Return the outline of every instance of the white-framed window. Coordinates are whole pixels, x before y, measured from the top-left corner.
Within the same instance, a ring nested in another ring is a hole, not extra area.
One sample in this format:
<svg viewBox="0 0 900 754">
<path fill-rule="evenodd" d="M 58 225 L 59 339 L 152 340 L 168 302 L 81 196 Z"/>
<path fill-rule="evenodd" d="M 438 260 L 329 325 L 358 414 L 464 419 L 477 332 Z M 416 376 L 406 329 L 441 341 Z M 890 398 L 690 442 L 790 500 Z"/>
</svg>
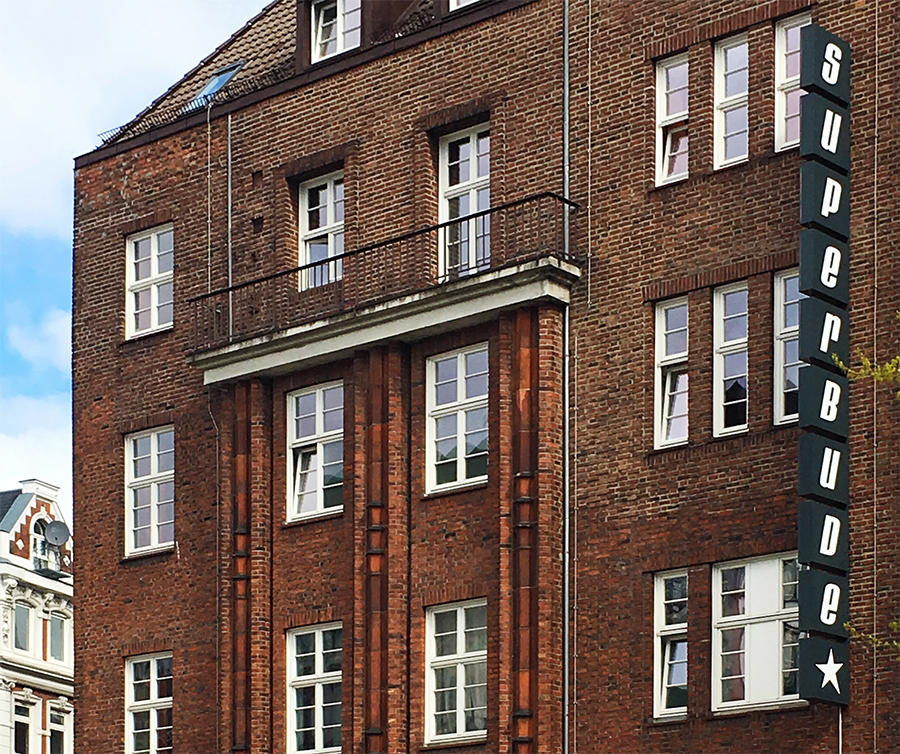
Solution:
<svg viewBox="0 0 900 754">
<path fill-rule="evenodd" d="M 689 71 L 688 58 L 686 54 L 662 60 L 656 64 L 656 121 L 657 125 L 656 146 L 656 184 L 659 185 L 684 179 L 688 176 L 689 133 L 688 126 L 689 104 Z"/>
<path fill-rule="evenodd" d="M 486 736 L 487 694 L 487 605 L 484 599 L 463 602 L 429 608 L 426 613 L 426 743 L 453 741 L 483 740 Z"/>
<path fill-rule="evenodd" d="M 684 715 L 687 711 L 687 666 L 688 574 L 681 571 L 655 575 L 655 619 L 656 632 L 654 690 L 654 716 Z"/>
<path fill-rule="evenodd" d="M 341 752 L 342 651 L 342 628 L 340 622 L 315 627 L 291 630 L 287 632 L 288 723 L 287 727 L 288 751 L 292 754 L 299 752 Z"/>
<path fill-rule="evenodd" d="M 360 46 L 361 34 L 361 0 L 320 0 L 312 4 L 312 49 L 311 60 L 315 62 Z"/>
<path fill-rule="evenodd" d="M 47 639 L 48 643 L 47 652 L 48 659 L 58 662 L 65 662 L 69 654 L 67 645 L 68 645 L 69 622 L 67 616 L 56 612 L 52 612 L 49 617 Z"/>
<path fill-rule="evenodd" d="M 799 370 L 803 365 L 799 358 L 799 300 L 804 297 L 799 290 L 799 273 L 797 269 L 778 272 L 774 278 L 774 424 L 783 424 L 797 421 L 799 408 L 798 400 L 799 392 Z"/>
<path fill-rule="evenodd" d="M 125 555 L 170 547 L 174 541 L 174 467 L 175 453 L 174 427 L 168 426 L 128 435 L 125 439 L 126 517 Z"/>
<path fill-rule="evenodd" d="M 336 172 L 301 184 L 299 192 L 300 239 L 299 262 L 300 266 L 311 264 L 315 266 L 301 271 L 299 285 L 302 291 L 342 279 L 343 274 L 344 232 L 344 181 L 342 172 Z"/>
<path fill-rule="evenodd" d="M 67 711 L 50 705 L 48 713 L 49 749 L 49 754 L 70 754 L 72 750 L 71 741 L 71 715 Z"/>
<path fill-rule="evenodd" d="M 481 1 L 482 0 L 449 0 L 449 10 L 452 11 Z"/>
<path fill-rule="evenodd" d="M 714 139 L 715 144 L 714 165 L 716 169 L 728 166 L 746 160 L 748 156 L 748 43 L 746 37 L 742 36 L 728 39 L 717 44 L 715 50 L 715 79 L 714 86 L 715 108 Z"/>
<path fill-rule="evenodd" d="M 800 138 L 800 99 L 804 92 L 799 88 L 800 74 L 800 29 L 812 22 L 808 14 L 783 19 L 775 24 L 775 150 L 779 151 L 798 146 Z"/>
<path fill-rule="evenodd" d="M 748 426 L 748 291 L 746 282 L 717 288 L 714 293 L 714 341 L 715 345 L 714 368 L 714 435 L 719 436 L 745 431 Z"/>
<path fill-rule="evenodd" d="M 662 447 L 683 443 L 688 440 L 688 374 L 687 370 L 688 348 L 688 302 L 686 297 L 661 303 L 656 306 L 656 338 L 655 349 L 656 357 L 655 446 Z"/>
<path fill-rule="evenodd" d="M 447 222 L 466 218 L 443 227 L 440 233 L 439 275 L 442 280 L 451 280 L 490 268 L 490 213 L 473 218 L 468 216 L 490 208 L 490 132 L 488 123 L 444 137 L 440 142 L 440 167 L 439 174 L 440 204 L 440 222 Z"/>
<path fill-rule="evenodd" d="M 127 754 L 170 754 L 173 749 L 173 661 L 171 653 L 157 653 L 150 655 L 129 658 L 126 662 L 125 695 L 126 717 L 125 749 Z"/>
<path fill-rule="evenodd" d="M 35 518 L 32 522 L 31 550 L 33 566 L 35 570 L 43 570 L 50 568 L 50 550 L 45 536 L 47 521 L 40 518 Z"/>
<path fill-rule="evenodd" d="M 427 491 L 435 491 L 488 480 L 488 397 L 489 375 L 487 343 L 470 348 L 429 358 L 426 365 L 428 418 L 426 435 Z"/>
<path fill-rule="evenodd" d="M 172 225 L 166 225 L 129 236 L 126 241 L 126 337 L 131 338 L 173 327 L 173 290 L 174 234 Z"/>
<path fill-rule="evenodd" d="M 33 640 L 32 634 L 33 628 L 33 607 L 28 603 L 16 601 L 13 610 L 14 615 L 13 638 L 13 644 L 14 648 L 23 652 L 32 652 Z"/>
<path fill-rule="evenodd" d="M 32 735 L 31 716 L 32 706 L 13 697 L 13 754 L 28 754 L 32 751 L 31 744 Z"/>
<path fill-rule="evenodd" d="M 736 707 L 772 704 L 798 697 L 798 677 L 797 650 L 799 638 L 798 623 L 798 567 L 796 553 L 785 553 L 772 556 L 715 565 L 713 571 L 713 710 L 721 710 Z"/>
<path fill-rule="evenodd" d="M 288 394 L 288 496 L 287 517 L 290 521 L 340 510 L 343 504 L 343 421 L 344 417 L 343 384 L 339 382 L 304 389 Z"/>
</svg>

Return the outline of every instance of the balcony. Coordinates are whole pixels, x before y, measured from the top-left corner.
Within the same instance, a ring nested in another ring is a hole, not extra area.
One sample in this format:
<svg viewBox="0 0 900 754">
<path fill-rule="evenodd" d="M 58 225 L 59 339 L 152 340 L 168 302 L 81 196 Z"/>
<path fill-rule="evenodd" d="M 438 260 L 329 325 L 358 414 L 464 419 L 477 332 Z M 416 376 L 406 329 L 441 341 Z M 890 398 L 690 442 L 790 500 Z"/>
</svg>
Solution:
<svg viewBox="0 0 900 754">
<path fill-rule="evenodd" d="M 414 340 L 449 326 L 474 324 L 501 309 L 543 300 L 568 301 L 568 290 L 580 275 L 576 256 L 566 247 L 566 234 L 571 234 L 578 205 L 547 191 L 445 223 L 441 223 L 193 298 L 193 362 L 204 370 L 207 383 L 295 368 L 378 342 L 396 339 Z"/>
</svg>

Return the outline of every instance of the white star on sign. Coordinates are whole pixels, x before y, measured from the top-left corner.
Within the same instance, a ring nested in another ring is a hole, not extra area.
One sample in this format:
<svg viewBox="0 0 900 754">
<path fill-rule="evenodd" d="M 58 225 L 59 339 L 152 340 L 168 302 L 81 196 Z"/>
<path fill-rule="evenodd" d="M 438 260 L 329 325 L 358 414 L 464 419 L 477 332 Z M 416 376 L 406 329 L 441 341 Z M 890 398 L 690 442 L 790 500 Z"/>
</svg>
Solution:
<svg viewBox="0 0 900 754">
<path fill-rule="evenodd" d="M 823 673 L 822 688 L 830 683 L 838 694 L 841 694 L 837 676 L 838 671 L 843 667 L 843 663 L 836 663 L 833 656 L 833 650 L 829 649 L 829 655 L 828 662 L 824 664 L 816 664 L 816 667 Z"/>
</svg>

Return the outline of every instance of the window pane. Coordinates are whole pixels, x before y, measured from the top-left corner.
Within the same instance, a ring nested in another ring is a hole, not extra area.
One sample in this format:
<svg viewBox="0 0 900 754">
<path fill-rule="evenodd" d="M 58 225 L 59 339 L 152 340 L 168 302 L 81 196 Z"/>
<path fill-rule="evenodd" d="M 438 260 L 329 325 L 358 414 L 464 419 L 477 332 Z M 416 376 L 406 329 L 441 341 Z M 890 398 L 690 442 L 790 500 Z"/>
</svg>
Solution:
<svg viewBox="0 0 900 754">
<path fill-rule="evenodd" d="M 27 605 L 15 604 L 15 613 L 14 642 L 16 649 L 29 650 L 30 608 Z"/>
<path fill-rule="evenodd" d="M 687 622 L 688 603 L 687 598 L 687 575 L 664 579 L 664 595 L 665 623 L 669 625 Z"/>
<path fill-rule="evenodd" d="M 744 613 L 744 597 L 745 571 L 743 567 L 722 570 L 722 616 L 740 615 Z"/>
<path fill-rule="evenodd" d="M 59 661 L 64 661 L 64 633 L 65 623 L 64 618 L 52 614 L 50 624 L 50 655 L 52 659 Z"/>
<path fill-rule="evenodd" d="M 146 238 L 133 242 L 134 276 L 136 281 L 142 280 L 152 276 L 151 259 L 151 238 Z"/>
<path fill-rule="evenodd" d="M 668 144 L 667 148 L 668 162 L 666 173 L 667 176 L 681 175 L 688 173 L 689 134 L 687 128 L 677 128 L 669 131 L 667 137 Z"/>
</svg>

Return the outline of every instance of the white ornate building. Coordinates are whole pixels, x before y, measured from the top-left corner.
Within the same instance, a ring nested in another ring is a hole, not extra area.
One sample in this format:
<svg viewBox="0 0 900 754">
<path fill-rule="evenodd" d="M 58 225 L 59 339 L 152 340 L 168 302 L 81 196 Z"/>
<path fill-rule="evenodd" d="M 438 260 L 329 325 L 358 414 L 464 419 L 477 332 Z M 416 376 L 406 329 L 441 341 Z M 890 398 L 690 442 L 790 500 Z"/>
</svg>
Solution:
<svg viewBox="0 0 900 754">
<path fill-rule="evenodd" d="M 20 489 L 0 492 L 0 754 L 70 754 L 73 750 L 73 626 L 71 542 L 56 500 L 57 487 L 34 479 L 22 481 Z"/>
</svg>

